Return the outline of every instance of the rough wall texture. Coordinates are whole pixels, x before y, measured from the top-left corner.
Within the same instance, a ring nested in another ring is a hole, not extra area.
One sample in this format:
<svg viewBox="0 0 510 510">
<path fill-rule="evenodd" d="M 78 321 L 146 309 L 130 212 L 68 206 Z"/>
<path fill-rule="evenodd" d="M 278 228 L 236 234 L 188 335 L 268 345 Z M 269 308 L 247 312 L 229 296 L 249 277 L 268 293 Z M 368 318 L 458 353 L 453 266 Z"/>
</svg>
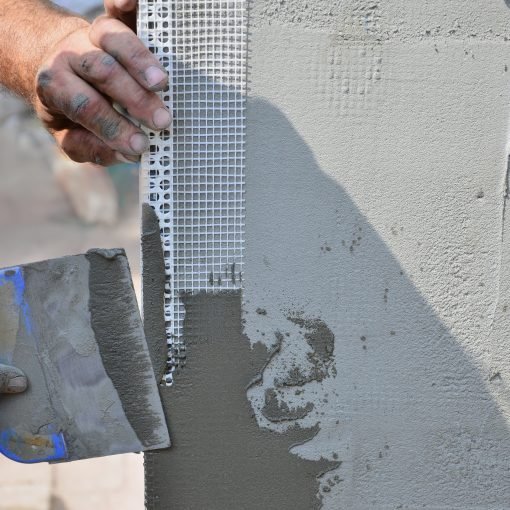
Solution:
<svg viewBox="0 0 510 510">
<path fill-rule="evenodd" d="M 319 423 L 320 431 L 312 441 L 293 449 L 294 454 L 310 459 L 338 459 L 342 465 L 322 478 L 323 509 L 354 508 L 507 508 L 510 503 L 510 447 L 508 386 L 510 378 L 508 225 L 505 221 L 507 194 L 507 147 L 510 88 L 509 60 L 510 10 L 503 0 L 478 2 L 393 0 L 303 1 L 276 2 L 255 0 L 252 11 L 251 69 L 248 135 L 247 208 L 246 334 L 251 340 L 274 344 L 283 332 L 280 352 L 266 368 L 263 385 L 248 392 L 261 427 L 283 431 L 288 425 L 263 412 L 268 396 L 276 394 L 282 406 L 309 410 L 298 422 L 304 426 Z M 335 338 L 327 376 L 318 381 L 306 375 L 315 368 L 309 339 L 318 318 Z M 306 374 L 289 383 L 298 370 Z"/>
<path fill-rule="evenodd" d="M 326 471 L 318 465 L 305 482 L 318 493 L 312 503 L 307 501 L 245 506 L 250 508 L 399 509 L 505 509 L 510 505 L 510 403 L 508 395 L 510 376 L 510 243 L 507 220 L 508 155 L 507 146 L 510 91 L 510 9 L 504 1 L 330 0 L 253 0 L 251 14 L 250 79 L 247 176 L 247 250 L 244 297 L 244 333 L 227 337 L 233 341 L 265 345 L 270 353 L 258 379 L 244 389 L 253 409 L 252 420 L 258 424 L 261 452 L 268 430 L 288 439 L 295 427 L 315 429 L 316 435 L 264 467 L 268 483 L 278 477 L 282 493 L 290 492 L 285 476 L 293 458 L 331 463 Z M 189 472 L 188 492 L 202 480 L 211 480 L 230 462 L 231 444 L 199 462 Z M 229 412 L 245 421 L 250 410 L 238 399 L 242 377 L 217 394 L 218 399 L 229 399 Z M 193 388 L 194 352 L 202 347 L 196 340 L 190 350 L 185 385 L 168 394 L 167 407 L 172 422 L 172 401 Z M 171 449 L 148 490 L 172 484 Z M 208 508 L 244 508 L 242 496 L 225 503 L 210 484 Z M 199 419 L 207 423 L 208 415 L 192 405 L 177 419 L 182 428 Z M 221 343 L 221 334 L 204 335 L 217 347 L 216 356 L 228 360 L 229 350 L 242 348 Z M 239 441 L 246 428 L 222 437 L 213 426 L 208 442 Z M 203 437 L 184 445 L 181 455 L 198 456 L 203 452 Z M 154 508 L 200 508 L 200 504 L 179 506 L 179 493 L 172 502 L 159 500 Z M 234 357 L 229 365 L 235 374 L 246 369 Z M 171 433 L 178 452 L 181 432 L 176 427 Z M 246 455 L 246 465 L 255 465 L 252 456 Z"/>
</svg>

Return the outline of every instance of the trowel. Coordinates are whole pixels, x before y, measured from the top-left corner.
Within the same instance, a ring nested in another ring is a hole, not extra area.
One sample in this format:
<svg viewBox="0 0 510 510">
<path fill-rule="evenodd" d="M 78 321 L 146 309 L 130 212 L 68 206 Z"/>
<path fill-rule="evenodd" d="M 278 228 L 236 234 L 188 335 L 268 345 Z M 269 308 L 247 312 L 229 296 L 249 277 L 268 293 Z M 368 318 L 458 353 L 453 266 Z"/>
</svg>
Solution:
<svg viewBox="0 0 510 510">
<path fill-rule="evenodd" d="M 84 254 L 13 267 L 0 270 L 0 363 L 14 366 L 24 371 L 29 381 L 28 389 L 22 394 L 0 396 L 0 452 L 12 460 L 25 463 L 74 461 L 79 459 L 165 448 L 171 444 L 133 287 L 128 263 L 124 250 L 109 250 L 92 250 Z"/>
</svg>

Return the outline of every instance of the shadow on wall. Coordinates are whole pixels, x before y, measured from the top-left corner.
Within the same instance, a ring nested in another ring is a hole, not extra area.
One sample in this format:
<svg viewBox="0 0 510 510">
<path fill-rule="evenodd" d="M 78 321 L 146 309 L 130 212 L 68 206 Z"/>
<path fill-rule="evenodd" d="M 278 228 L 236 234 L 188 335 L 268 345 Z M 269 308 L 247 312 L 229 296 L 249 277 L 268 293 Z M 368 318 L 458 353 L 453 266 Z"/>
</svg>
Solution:
<svg viewBox="0 0 510 510">
<path fill-rule="evenodd" d="M 260 425 L 283 433 L 296 422 L 305 428 L 320 423 L 320 431 L 311 441 L 294 449 L 294 453 L 309 459 L 323 458 L 342 462 L 339 468 L 320 477 L 323 508 L 386 508 L 402 508 L 411 505 L 438 508 L 504 508 L 510 500 L 510 435 L 507 418 L 494 398 L 500 391 L 502 401 L 506 401 L 501 373 L 488 380 L 424 299 L 381 238 L 341 186 L 322 171 L 308 146 L 281 111 L 266 101 L 255 98 L 248 101 L 247 190 L 247 254 L 245 280 L 245 306 L 246 332 L 251 341 L 282 346 L 263 371 L 263 383 L 248 392 Z M 334 334 L 334 351 L 328 352 L 328 343 Z"/>
<path fill-rule="evenodd" d="M 343 188 L 321 169 L 308 145 L 279 109 L 261 98 L 248 99 L 246 187 L 246 231 L 247 245 L 244 281 L 245 332 L 243 336 L 239 294 L 200 294 L 187 300 L 185 320 L 186 367 L 175 375 L 175 388 L 162 390 L 174 448 L 146 455 L 147 508 L 160 508 L 161 501 L 178 501 L 183 508 L 280 508 L 327 509 L 405 508 L 505 508 L 510 500 L 510 434 L 504 413 L 506 375 L 503 371 L 488 380 L 409 279 L 394 255 Z M 218 86 L 207 104 L 207 116 L 198 108 L 187 123 L 174 122 L 174 134 L 193 136 L 204 117 L 215 129 L 214 135 L 223 136 L 233 110 L 223 108 L 225 100 L 239 101 L 235 91 Z M 224 176 L 231 168 L 219 161 L 207 168 L 208 175 Z M 208 94 L 209 77 L 197 80 L 197 93 Z M 248 342 L 280 347 L 268 353 L 258 344 L 249 357 Z M 477 348 L 482 342 L 474 337 L 480 330 L 468 332 Z M 183 142 L 182 150 L 195 151 L 197 146 Z"/>
</svg>

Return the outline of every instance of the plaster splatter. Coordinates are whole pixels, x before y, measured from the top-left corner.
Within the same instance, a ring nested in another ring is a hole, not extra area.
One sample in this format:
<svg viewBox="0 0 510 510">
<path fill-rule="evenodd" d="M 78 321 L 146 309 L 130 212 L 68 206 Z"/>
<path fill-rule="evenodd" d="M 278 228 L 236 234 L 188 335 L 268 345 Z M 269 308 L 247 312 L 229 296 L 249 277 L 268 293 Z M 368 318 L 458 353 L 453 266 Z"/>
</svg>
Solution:
<svg viewBox="0 0 510 510">
<path fill-rule="evenodd" d="M 276 423 L 288 421 L 295 421 L 306 417 L 314 407 L 313 403 L 309 402 L 305 406 L 301 407 L 298 406 L 292 409 L 289 406 L 284 400 L 280 401 L 277 393 L 274 389 L 270 388 L 265 390 L 265 404 L 261 411 L 264 417 L 270 421 Z"/>
</svg>

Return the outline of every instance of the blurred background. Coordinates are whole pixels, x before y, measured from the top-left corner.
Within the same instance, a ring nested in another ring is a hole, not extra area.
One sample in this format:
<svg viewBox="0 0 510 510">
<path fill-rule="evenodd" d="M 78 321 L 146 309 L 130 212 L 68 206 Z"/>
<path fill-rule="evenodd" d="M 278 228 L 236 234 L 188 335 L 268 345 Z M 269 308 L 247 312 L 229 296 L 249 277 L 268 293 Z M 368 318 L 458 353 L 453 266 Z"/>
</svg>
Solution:
<svg viewBox="0 0 510 510">
<path fill-rule="evenodd" d="M 120 165 L 106 169 L 92 165 L 81 165 L 72 162 L 58 152 L 51 138 L 23 102 L 5 92 L 0 91 L 0 267 L 15 265 L 84 252 L 91 248 L 125 247 L 130 263 L 136 291 L 140 302 L 138 186 L 138 168 L 134 165 Z M 126 510 L 143 510 L 143 455 L 130 454 L 64 464 L 21 465 L 0 456 L 0 510 L 108 510 L 119 508 Z M 91 17 L 101 12 L 101 3 L 81 1 L 66 5 Z"/>
</svg>

